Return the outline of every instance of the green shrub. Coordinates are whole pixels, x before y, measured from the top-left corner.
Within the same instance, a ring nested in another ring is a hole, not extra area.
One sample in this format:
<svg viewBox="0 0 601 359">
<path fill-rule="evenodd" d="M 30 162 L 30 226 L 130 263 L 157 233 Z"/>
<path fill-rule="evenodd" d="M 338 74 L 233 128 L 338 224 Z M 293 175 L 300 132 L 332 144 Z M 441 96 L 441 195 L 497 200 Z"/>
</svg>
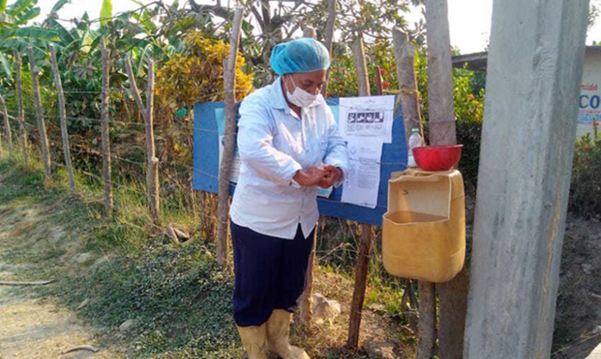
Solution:
<svg viewBox="0 0 601 359">
<path fill-rule="evenodd" d="M 588 217 L 601 215 L 601 138 L 596 130 L 593 136 L 587 134 L 576 141 L 576 145 L 573 165 L 571 186 L 569 204 L 569 210 L 574 213 Z"/>
</svg>

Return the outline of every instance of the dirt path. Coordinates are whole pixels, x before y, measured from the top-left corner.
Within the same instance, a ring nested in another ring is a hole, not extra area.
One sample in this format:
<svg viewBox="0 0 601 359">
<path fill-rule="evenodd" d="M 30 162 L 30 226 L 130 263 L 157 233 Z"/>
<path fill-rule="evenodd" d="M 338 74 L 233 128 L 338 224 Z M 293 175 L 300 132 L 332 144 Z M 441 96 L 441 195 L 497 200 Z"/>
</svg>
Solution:
<svg viewBox="0 0 601 359">
<path fill-rule="evenodd" d="M 93 356 L 97 358 L 108 357 L 102 351 L 96 354 L 86 351 L 81 351 L 63 355 L 61 353 L 70 348 L 81 345 L 97 345 L 94 330 L 81 324 L 74 313 L 62 308 L 42 298 L 35 298 L 28 294 L 28 288 L 17 289 L 4 286 L 0 286 L 0 311 L 2 315 L 0 321 L 0 358 L 4 359 L 15 358 L 25 358 L 29 359 L 40 358 L 87 358 Z M 11 268 L 1 263 L 0 265 L 4 271 L 0 271 L 0 279 L 5 280 L 13 279 L 13 273 L 5 270 Z"/>
<path fill-rule="evenodd" d="M 102 346 L 98 329 L 87 326 L 77 317 L 75 312 L 67 309 L 56 302 L 56 298 L 42 294 L 39 287 L 16 287 L 0 285 L 0 359 L 19 358 L 33 359 L 38 358 L 98 358 L 119 357 Z M 11 281 L 46 280 L 48 275 L 43 269 L 65 264 L 48 256 L 49 251 L 60 251 L 65 256 L 70 256 L 81 245 L 60 225 L 48 223 L 43 217 L 53 208 L 47 204 L 35 204 L 23 199 L 17 199 L 0 202 L 0 280 Z M 102 349 L 97 353 L 79 351 L 68 354 L 60 354 L 68 349 L 82 345 L 91 345 Z M 5 187 L 0 186 L 4 194 L 10 195 L 16 188 Z M 0 184 L 4 179 L 0 175 Z"/>
</svg>

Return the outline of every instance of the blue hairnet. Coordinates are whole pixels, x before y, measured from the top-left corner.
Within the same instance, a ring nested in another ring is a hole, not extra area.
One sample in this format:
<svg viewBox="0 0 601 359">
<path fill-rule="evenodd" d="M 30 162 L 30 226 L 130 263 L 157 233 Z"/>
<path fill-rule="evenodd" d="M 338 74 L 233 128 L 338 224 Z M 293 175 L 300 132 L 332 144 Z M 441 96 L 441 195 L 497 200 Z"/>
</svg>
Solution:
<svg viewBox="0 0 601 359">
<path fill-rule="evenodd" d="M 275 73 L 281 76 L 286 74 L 310 72 L 329 68 L 330 64 L 330 57 L 327 48 L 319 42 L 311 38 L 302 38 L 300 39 L 278 44 L 273 48 L 270 60 L 271 66 Z"/>
</svg>

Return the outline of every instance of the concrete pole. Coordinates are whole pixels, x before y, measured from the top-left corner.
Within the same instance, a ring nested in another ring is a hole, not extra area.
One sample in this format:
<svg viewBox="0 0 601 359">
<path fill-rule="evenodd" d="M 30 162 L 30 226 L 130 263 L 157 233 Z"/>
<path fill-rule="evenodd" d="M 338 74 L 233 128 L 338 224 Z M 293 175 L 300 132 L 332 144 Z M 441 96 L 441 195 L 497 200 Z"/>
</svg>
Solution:
<svg viewBox="0 0 601 359">
<path fill-rule="evenodd" d="M 464 353 L 465 359 L 496 358 L 535 359 L 549 358 L 554 321 L 559 269 L 573 157 L 579 89 L 582 76 L 584 49 L 589 1 L 557 0 L 539 1 L 506 0 L 494 2 L 488 67 L 484 123 L 481 149 L 468 312 Z"/>
</svg>

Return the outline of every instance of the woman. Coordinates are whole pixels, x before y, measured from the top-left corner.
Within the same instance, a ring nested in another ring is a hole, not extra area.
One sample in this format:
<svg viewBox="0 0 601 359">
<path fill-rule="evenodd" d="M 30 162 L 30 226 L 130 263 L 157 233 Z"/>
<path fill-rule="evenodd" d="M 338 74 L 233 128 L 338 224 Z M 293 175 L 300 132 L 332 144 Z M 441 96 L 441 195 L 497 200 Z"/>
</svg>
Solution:
<svg viewBox="0 0 601 359">
<path fill-rule="evenodd" d="M 308 260 L 313 247 L 314 231 L 319 216 L 316 199 L 317 187 L 328 188 L 333 185 L 337 186 L 342 182 L 348 160 L 345 142 L 339 134 L 331 111 L 320 94 L 330 62 L 328 52 L 322 44 L 312 39 L 304 38 L 275 46 L 271 56 L 271 67 L 280 77 L 272 84 L 253 93 L 243 101 L 240 110 L 238 145 L 241 161 L 241 171 L 231 208 L 231 231 L 233 243 L 235 272 L 234 315 L 240 336 L 250 359 L 266 358 L 267 352 L 284 358 L 309 358 L 305 351 L 289 344 L 289 327 L 297 300 L 303 291 Z"/>
</svg>

